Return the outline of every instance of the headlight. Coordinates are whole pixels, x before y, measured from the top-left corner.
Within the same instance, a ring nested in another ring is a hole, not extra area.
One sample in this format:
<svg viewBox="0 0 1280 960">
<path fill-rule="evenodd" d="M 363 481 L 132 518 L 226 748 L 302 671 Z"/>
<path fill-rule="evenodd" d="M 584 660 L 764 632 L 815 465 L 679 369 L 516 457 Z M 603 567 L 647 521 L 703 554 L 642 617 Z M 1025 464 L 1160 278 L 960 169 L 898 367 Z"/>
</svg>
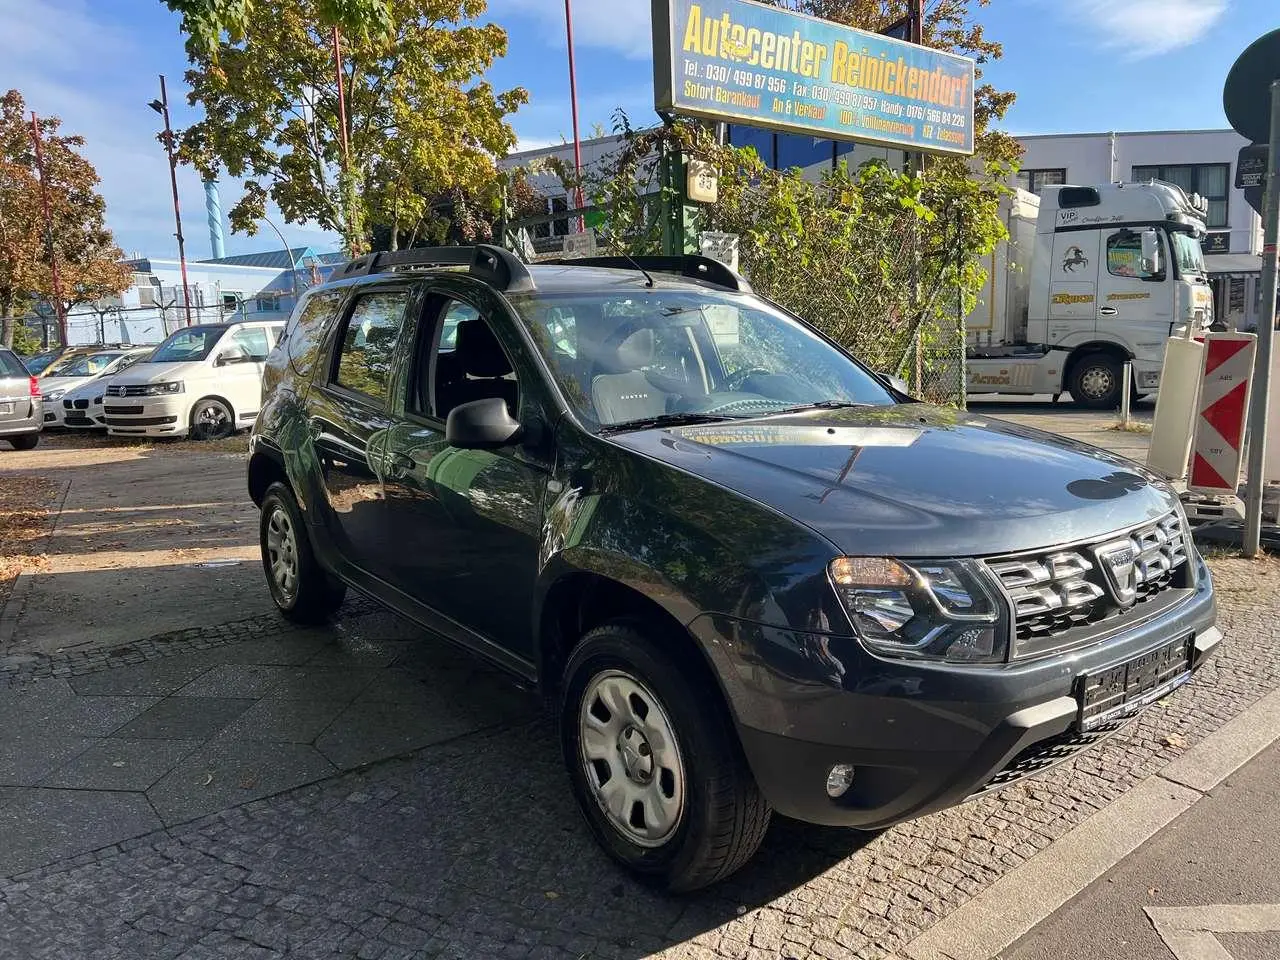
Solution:
<svg viewBox="0 0 1280 960">
<path fill-rule="evenodd" d="M 48 393 L 42 395 L 44 400 L 54 402 L 61 400 L 67 391 L 64 389 L 56 389 Z"/>
<path fill-rule="evenodd" d="M 835 559 L 829 566 L 829 577 L 858 637 L 874 652 L 893 657 L 973 663 L 1004 662 L 1007 653 L 1008 631 L 999 601 L 975 561 L 957 560 L 904 563 L 890 558 L 844 558 Z"/>
<path fill-rule="evenodd" d="M 172 381 L 174 382 L 156 383 L 146 385 L 145 390 L 145 396 L 157 396 L 173 394 L 181 394 L 184 390 L 184 385 L 182 381 Z"/>
</svg>

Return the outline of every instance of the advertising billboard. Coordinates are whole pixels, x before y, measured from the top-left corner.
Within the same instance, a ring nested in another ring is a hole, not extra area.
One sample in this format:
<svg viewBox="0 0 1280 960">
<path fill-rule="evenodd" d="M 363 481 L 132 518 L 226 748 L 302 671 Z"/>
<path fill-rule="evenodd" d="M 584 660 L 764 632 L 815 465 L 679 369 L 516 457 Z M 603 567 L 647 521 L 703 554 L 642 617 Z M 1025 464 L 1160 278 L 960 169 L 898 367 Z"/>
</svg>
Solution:
<svg viewBox="0 0 1280 960">
<path fill-rule="evenodd" d="M 833 139 L 876 143 L 906 150 L 969 155 L 974 151 L 974 62 L 967 58 L 824 21 L 749 0 L 653 0 L 655 104 L 658 111 L 740 123 Z"/>
</svg>

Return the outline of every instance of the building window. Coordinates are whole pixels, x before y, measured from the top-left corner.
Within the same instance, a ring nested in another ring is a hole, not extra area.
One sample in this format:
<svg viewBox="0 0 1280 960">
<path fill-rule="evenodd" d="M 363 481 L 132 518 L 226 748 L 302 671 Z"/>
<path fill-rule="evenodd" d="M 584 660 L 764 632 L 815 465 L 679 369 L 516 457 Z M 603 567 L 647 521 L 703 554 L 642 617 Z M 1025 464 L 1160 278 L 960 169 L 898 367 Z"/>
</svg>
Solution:
<svg viewBox="0 0 1280 960">
<path fill-rule="evenodd" d="M 238 310 L 242 299 L 242 294 L 237 291 L 227 291 L 223 290 L 221 294 L 221 298 L 222 310 L 227 313 L 233 313 Z M 200 299 L 200 292 L 197 288 L 197 299 Z"/>
<path fill-rule="evenodd" d="M 1066 168 L 1045 168 L 1043 169 L 1023 169 L 1017 175 L 1017 186 L 1021 189 L 1039 196 L 1046 185 L 1062 185 L 1066 183 Z"/>
<path fill-rule="evenodd" d="M 260 296 L 256 298 L 256 310 L 259 312 L 277 312 L 281 310 L 280 301 L 276 296 Z"/>
<path fill-rule="evenodd" d="M 550 212 L 554 214 L 567 212 L 569 208 L 568 197 L 552 197 L 550 203 Z M 568 235 L 569 231 L 569 223 L 568 219 L 558 219 L 553 222 L 553 229 L 554 235 L 559 237 Z"/>
<path fill-rule="evenodd" d="M 1197 192 L 1208 201 L 1207 226 L 1211 228 L 1229 226 L 1228 207 L 1230 164 L 1217 164 L 1146 166 L 1133 166 L 1132 181 L 1141 183 L 1151 180 L 1157 180 L 1176 185 L 1189 195 Z"/>
</svg>

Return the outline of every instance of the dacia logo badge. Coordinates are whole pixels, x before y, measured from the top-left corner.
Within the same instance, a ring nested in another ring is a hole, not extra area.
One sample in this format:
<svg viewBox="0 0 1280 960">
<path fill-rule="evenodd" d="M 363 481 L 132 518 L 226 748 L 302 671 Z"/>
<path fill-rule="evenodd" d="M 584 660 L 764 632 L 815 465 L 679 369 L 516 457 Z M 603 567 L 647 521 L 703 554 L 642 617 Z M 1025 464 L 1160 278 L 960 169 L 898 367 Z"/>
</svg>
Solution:
<svg viewBox="0 0 1280 960">
<path fill-rule="evenodd" d="M 1096 556 L 1105 575 L 1106 585 L 1114 600 L 1123 608 L 1131 607 L 1136 601 L 1138 584 L 1137 551 L 1132 542 L 1127 539 L 1102 545 L 1095 550 Z"/>
</svg>

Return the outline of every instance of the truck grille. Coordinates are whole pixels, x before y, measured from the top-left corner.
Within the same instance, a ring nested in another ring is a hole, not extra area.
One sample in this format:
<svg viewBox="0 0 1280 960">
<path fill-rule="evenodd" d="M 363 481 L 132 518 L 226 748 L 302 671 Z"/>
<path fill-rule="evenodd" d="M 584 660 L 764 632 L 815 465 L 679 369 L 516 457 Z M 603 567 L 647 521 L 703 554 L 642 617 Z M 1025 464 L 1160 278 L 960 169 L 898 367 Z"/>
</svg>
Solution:
<svg viewBox="0 0 1280 960">
<path fill-rule="evenodd" d="M 1015 619 L 1014 658 L 1057 652 L 1089 641 L 1102 632 L 1144 619 L 1185 598 L 1192 588 L 1187 542 L 1180 517 L 1174 512 L 1160 520 L 1117 536 L 1074 548 L 988 561 L 988 567 L 1001 582 L 1012 605 Z"/>
<path fill-rule="evenodd" d="M 117 385 L 108 385 L 105 391 L 105 396 L 118 397 L 139 397 L 147 395 L 147 385 L 143 384 Z"/>
</svg>

